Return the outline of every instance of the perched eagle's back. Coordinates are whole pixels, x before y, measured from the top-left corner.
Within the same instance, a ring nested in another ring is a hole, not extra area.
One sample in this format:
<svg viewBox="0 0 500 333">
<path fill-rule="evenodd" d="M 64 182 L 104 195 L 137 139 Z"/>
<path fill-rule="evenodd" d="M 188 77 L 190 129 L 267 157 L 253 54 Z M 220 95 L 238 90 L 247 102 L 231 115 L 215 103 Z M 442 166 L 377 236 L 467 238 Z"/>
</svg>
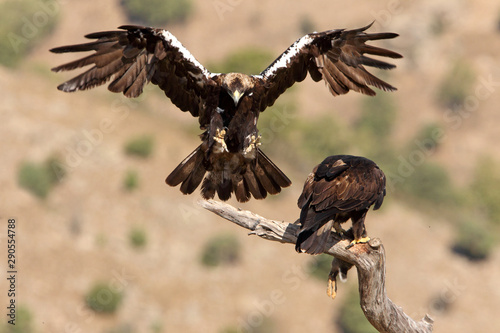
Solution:
<svg viewBox="0 0 500 333">
<path fill-rule="evenodd" d="M 333 222 L 344 222 L 351 218 L 355 222 L 363 223 L 365 214 L 373 204 L 377 210 L 382 203 L 385 195 L 385 176 L 374 162 L 362 157 L 346 155 L 335 155 L 327 158 L 321 163 L 315 167 L 306 180 L 303 191 L 298 201 L 298 205 L 301 210 L 300 221 L 301 227 L 296 246 L 297 251 L 305 251 L 312 254 L 321 253 L 328 236 L 333 226 Z"/>
<path fill-rule="evenodd" d="M 385 193 L 385 187 L 386 179 L 384 174 L 373 161 L 363 157 L 347 155 L 335 155 L 327 158 L 321 163 L 317 165 L 310 176 L 305 183 L 303 193 L 299 199 L 298 205 L 302 209 L 306 203 L 317 212 L 334 209 L 344 212 L 351 210 L 362 210 L 376 203 L 379 208 Z"/>
</svg>

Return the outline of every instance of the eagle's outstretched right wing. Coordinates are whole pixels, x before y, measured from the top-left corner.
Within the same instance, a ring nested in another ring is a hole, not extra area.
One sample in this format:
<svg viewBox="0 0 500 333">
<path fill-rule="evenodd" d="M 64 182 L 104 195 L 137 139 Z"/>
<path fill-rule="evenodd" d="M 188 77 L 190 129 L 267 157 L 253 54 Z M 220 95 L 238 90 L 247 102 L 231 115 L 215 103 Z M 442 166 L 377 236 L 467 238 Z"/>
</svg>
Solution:
<svg viewBox="0 0 500 333">
<path fill-rule="evenodd" d="M 113 92 L 121 92 L 128 97 L 136 97 L 141 94 L 145 85 L 150 81 L 159 86 L 177 107 L 184 111 L 188 111 L 194 116 L 198 116 L 202 107 L 211 94 L 211 90 L 215 85 L 211 78 L 212 74 L 194 58 L 188 50 L 167 30 L 136 26 L 120 26 L 118 31 L 108 31 L 89 34 L 84 37 L 97 40 L 87 43 L 54 48 L 49 51 L 56 53 L 95 51 L 93 54 L 51 69 L 56 72 L 70 70 L 92 65 L 90 69 L 57 87 L 61 90 L 67 92 L 89 89 L 112 80 L 107 89 Z"/>
</svg>

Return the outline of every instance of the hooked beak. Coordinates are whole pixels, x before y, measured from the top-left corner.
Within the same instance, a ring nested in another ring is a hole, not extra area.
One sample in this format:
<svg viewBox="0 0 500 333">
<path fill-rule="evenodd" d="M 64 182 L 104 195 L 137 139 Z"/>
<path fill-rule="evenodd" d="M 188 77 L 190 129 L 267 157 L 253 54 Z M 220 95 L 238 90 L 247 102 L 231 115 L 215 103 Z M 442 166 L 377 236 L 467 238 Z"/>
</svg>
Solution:
<svg viewBox="0 0 500 333">
<path fill-rule="evenodd" d="M 231 94 L 231 96 L 234 102 L 235 106 L 237 106 L 240 99 L 243 95 L 243 93 L 238 90 L 235 91 L 235 92 Z"/>
</svg>

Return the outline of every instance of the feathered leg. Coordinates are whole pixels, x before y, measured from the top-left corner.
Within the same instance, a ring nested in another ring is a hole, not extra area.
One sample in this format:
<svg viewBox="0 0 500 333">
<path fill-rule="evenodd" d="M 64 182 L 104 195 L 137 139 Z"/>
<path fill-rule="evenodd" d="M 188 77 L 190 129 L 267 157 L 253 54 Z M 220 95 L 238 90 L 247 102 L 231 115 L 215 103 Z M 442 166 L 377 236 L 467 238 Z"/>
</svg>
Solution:
<svg viewBox="0 0 500 333">
<path fill-rule="evenodd" d="M 343 283 L 347 280 L 347 272 L 353 265 L 341 260 L 334 258 L 332 261 L 332 267 L 329 276 L 327 290 L 327 295 L 333 299 L 335 299 L 336 295 L 337 287 L 336 281 L 338 275 Z"/>
<path fill-rule="evenodd" d="M 371 239 L 367 235 L 365 227 L 364 222 L 368 209 L 366 209 L 361 211 L 353 213 L 351 217 L 352 221 L 352 228 L 354 239 L 346 248 L 347 250 L 356 244 L 361 243 L 366 243 Z"/>
</svg>

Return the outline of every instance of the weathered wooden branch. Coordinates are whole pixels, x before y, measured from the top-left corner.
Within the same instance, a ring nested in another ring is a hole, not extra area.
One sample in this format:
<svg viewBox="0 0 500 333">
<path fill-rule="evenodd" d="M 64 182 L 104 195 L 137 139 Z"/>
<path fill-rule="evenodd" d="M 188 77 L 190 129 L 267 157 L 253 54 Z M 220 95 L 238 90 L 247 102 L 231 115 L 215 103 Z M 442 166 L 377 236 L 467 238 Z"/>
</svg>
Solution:
<svg viewBox="0 0 500 333">
<path fill-rule="evenodd" d="M 401 307 L 394 304 L 387 296 L 385 285 L 385 250 L 379 238 L 371 239 L 368 244 L 359 244 L 346 250 L 349 241 L 341 238 L 337 233 L 332 233 L 328 241 L 329 249 L 325 252 L 339 260 L 355 266 L 357 268 L 361 307 L 367 319 L 379 332 L 390 333 L 399 333 L 403 332 L 414 333 L 430 333 L 433 329 L 433 320 L 427 315 L 421 320 L 417 322 L 404 313 Z M 251 230 L 250 234 L 258 236 L 268 240 L 295 244 L 299 225 L 280 221 L 270 220 L 251 212 L 238 209 L 228 204 L 212 200 L 198 202 L 202 207 L 242 227 Z"/>
</svg>

